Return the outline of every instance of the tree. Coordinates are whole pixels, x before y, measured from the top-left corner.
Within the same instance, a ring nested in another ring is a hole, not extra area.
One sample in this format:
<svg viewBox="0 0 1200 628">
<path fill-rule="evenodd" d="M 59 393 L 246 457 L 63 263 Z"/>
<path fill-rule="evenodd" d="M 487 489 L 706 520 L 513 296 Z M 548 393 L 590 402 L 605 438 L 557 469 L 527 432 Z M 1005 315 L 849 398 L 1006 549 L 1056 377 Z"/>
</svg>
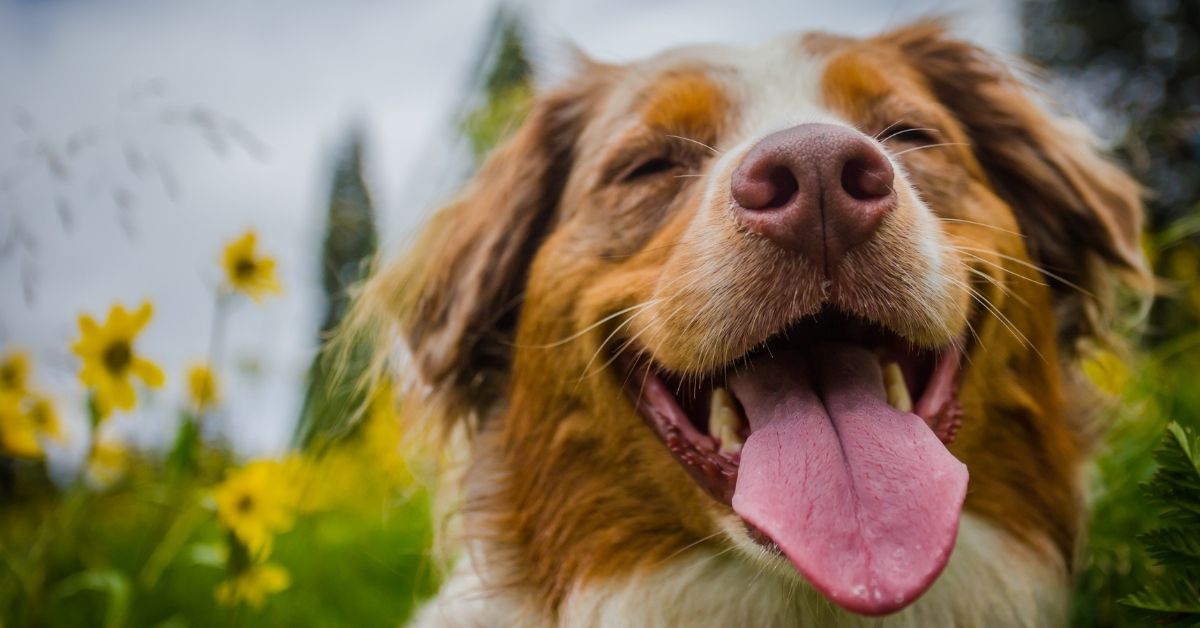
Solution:
<svg viewBox="0 0 1200 628">
<path fill-rule="evenodd" d="M 374 211 L 370 193 L 363 175 L 363 136 L 360 129 L 354 127 L 348 134 L 336 166 L 331 187 L 322 253 L 322 285 L 325 296 L 325 309 L 320 330 L 320 341 L 326 341 L 340 323 L 350 304 L 349 289 L 363 277 L 378 245 Z M 295 436 L 297 443 L 305 447 L 322 444 L 352 430 L 353 415 L 362 408 L 366 394 L 358 385 L 359 376 L 367 367 L 370 352 L 367 347 L 351 346 L 344 353 L 321 349 L 315 357 L 309 370 L 305 398 Z"/>
</svg>

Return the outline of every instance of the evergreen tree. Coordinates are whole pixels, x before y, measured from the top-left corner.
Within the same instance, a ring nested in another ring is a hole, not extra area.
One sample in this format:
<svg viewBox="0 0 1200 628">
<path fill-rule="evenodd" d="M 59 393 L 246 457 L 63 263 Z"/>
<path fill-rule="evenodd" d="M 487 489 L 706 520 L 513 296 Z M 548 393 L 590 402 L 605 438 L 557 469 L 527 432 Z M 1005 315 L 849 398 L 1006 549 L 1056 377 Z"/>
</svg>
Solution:
<svg viewBox="0 0 1200 628">
<path fill-rule="evenodd" d="M 331 187 L 322 253 L 322 285 L 325 296 L 325 309 L 320 330 L 320 340 L 323 344 L 334 331 L 349 307 L 350 300 L 348 289 L 363 277 L 376 250 L 378 238 L 372 201 L 363 173 L 363 138 L 360 129 L 354 128 L 349 132 L 335 169 Z M 354 414 L 362 407 L 365 393 L 358 386 L 359 376 L 367 366 L 368 347 L 352 346 L 344 354 L 321 349 L 315 357 L 309 371 L 305 399 L 296 433 L 297 444 L 305 447 L 322 444 L 352 430 Z"/>
<path fill-rule="evenodd" d="M 520 122 L 532 99 L 531 69 L 525 51 L 520 16 L 501 7 L 493 21 L 492 32 L 477 81 L 482 92 L 477 106 L 465 116 L 461 123 L 461 129 L 469 141 L 474 156 L 477 162 Z"/>
</svg>

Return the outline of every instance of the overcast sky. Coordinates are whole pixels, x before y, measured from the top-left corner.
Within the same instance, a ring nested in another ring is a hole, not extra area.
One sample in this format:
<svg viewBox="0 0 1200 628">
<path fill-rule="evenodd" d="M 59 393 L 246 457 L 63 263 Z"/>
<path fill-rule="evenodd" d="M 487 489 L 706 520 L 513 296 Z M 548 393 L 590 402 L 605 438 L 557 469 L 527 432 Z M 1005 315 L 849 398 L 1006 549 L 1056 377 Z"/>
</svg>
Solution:
<svg viewBox="0 0 1200 628">
<path fill-rule="evenodd" d="M 333 156 L 348 125 L 357 122 L 368 132 L 368 177 L 387 244 L 394 246 L 429 212 L 448 168 L 440 145 L 450 139 L 451 115 L 467 86 L 472 62 L 497 2 L 490 0 L 419 1 L 211 0 L 187 2 L 168 0 L 0 0 L 0 247 L 11 247 L 0 260 L 0 348 L 26 346 L 39 362 L 38 379 L 59 396 L 69 417 L 78 420 L 79 392 L 69 345 L 78 334 L 76 317 L 82 310 L 102 316 L 113 302 L 154 301 L 156 316 L 137 347 L 168 370 L 168 386 L 139 412 L 114 422 L 112 429 L 139 444 L 161 443 L 171 433 L 185 365 L 206 355 L 221 245 L 247 228 L 257 228 L 264 249 L 278 257 L 286 293 L 259 306 L 247 302 L 231 310 L 221 370 L 227 385 L 227 408 L 220 420 L 239 450 L 248 454 L 276 452 L 286 444 L 299 407 L 300 385 L 315 346 L 319 299 L 319 246 Z M 951 14 L 961 34 L 995 49 L 1015 50 L 1019 38 L 1011 2 L 956 0 L 898 2 L 894 0 L 588 1 L 526 2 L 537 42 L 572 41 L 600 60 L 628 60 L 683 42 L 755 42 L 786 31 L 822 29 L 865 35 L 925 14 Z"/>
</svg>

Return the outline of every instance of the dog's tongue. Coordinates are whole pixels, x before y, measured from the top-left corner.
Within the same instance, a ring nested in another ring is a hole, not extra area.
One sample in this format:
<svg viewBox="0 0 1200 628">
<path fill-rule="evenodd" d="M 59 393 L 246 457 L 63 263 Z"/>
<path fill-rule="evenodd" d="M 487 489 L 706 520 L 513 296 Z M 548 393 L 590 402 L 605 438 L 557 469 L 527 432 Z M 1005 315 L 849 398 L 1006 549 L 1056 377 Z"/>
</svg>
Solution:
<svg viewBox="0 0 1200 628">
<path fill-rule="evenodd" d="M 877 357 L 863 348 L 839 344 L 817 347 L 808 362 L 794 354 L 764 358 L 730 380 L 730 386 L 743 407 L 752 430 L 742 450 L 732 506 L 737 514 L 772 540 L 811 584 L 838 605 L 858 613 L 877 615 L 896 611 L 921 596 L 945 566 L 954 544 L 968 477 L 966 466 L 953 457 L 920 417 L 888 406 Z"/>
</svg>

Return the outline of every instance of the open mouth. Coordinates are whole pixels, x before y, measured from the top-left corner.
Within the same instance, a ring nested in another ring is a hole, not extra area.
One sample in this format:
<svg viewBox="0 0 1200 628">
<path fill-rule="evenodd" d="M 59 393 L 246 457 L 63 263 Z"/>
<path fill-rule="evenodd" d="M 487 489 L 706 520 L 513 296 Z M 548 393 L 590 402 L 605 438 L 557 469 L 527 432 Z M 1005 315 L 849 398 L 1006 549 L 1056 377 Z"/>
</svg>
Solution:
<svg viewBox="0 0 1200 628">
<path fill-rule="evenodd" d="M 626 390 L 644 418 L 698 484 L 717 500 L 731 506 L 759 542 L 782 553 L 815 588 L 847 610 L 870 615 L 886 614 L 906 606 L 922 594 L 944 568 L 954 544 L 967 482 L 967 468 L 946 450 L 961 423 L 957 394 L 960 351 L 955 345 L 933 350 L 914 347 L 884 327 L 836 312 L 825 312 L 788 327 L 747 355 L 706 377 L 679 377 L 644 358 L 627 363 Z"/>
</svg>

